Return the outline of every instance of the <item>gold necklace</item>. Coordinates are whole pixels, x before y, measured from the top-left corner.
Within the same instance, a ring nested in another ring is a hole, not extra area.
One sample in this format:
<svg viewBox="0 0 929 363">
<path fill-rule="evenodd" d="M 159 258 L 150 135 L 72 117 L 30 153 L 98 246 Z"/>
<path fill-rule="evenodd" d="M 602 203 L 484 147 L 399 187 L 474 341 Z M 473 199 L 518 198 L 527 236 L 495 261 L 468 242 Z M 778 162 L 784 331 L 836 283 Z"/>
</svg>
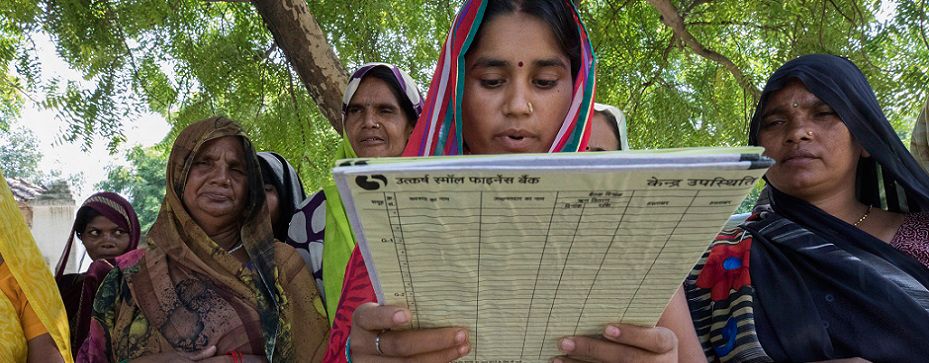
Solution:
<svg viewBox="0 0 929 363">
<path fill-rule="evenodd" d="M 854 223 L 853 222 L 853 226 L 858 227 L 860 223 L 862 223 L 869 215 L 872 209 L 872 207 L 873 206 L 869 205 L 865 213 Z"/>
</svg>

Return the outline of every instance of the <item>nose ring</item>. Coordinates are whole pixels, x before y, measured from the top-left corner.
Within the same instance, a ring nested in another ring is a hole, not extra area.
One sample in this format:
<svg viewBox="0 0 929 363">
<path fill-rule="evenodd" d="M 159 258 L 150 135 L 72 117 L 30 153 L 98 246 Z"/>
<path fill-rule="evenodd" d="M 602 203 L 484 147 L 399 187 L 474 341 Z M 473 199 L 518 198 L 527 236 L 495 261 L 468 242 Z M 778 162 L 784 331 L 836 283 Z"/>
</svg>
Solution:
<svg viewBox="0 0 929 363">
<path fill-rule="evenodd" d="M 806 134 L 808 136 L 812 136 L 815 134 L 811 131 L 807 131 Z"/>
<path fill-rule="evenodd" d="M 373 126 L 374 129 L 378 129 L 381 128 L 381 124 L 377 122 L 375 122 Z"/>
<path fill-rule="evenodd" d="M 533 106 L 531 102 L 527 102 L 528 110 L 528 111 L 530 114 L 533 113 Z"/>
</svg>

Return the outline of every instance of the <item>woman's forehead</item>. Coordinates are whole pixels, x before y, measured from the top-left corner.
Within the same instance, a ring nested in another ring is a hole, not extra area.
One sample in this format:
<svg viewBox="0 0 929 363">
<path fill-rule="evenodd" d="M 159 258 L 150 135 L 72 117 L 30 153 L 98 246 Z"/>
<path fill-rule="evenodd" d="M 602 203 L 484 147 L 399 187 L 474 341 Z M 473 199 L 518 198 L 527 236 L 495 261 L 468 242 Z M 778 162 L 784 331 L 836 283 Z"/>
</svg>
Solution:
<svg viewBox="0 0 929 363">
<path fill-rule="evenodd" d="M 506 66 L 518 67 L 520 63 L 527 65 L 551 65 L 551 60 L 557 59 L 569 66 L 567 56 L 560 46 L 550 26 L 544 21 L 533 16 L 521 13 L 514 13 L 497 16 L 482 25 L 480 38 L 468 53 L 468 58 L 473 62 L 480 60 L 485 64 L 500 65 L 498 61 L 504 61 Z"/>
<path fill-rule="evenodd" d="M 236 136 L 224 136 L 221 137 L 205 141 L 197 153 L 197 156 L 216 155 L 226 152 L 231 152 L 244 157 L 244 150 L 242 144 L 241 138 Z"/>
</svg>

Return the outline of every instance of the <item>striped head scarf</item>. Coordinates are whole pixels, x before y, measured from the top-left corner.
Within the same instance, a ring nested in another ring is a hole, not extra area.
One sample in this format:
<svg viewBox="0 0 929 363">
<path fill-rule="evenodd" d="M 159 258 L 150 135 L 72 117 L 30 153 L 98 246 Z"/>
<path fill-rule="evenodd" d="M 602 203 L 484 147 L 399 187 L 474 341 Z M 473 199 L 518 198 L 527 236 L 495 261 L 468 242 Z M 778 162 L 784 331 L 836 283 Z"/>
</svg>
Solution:
<svg viewBox="0 0 929 363">
<path fill-rule="evenodd" d="M 463 5 L 453 23 L 441 52 L 423 111 L 404 152 L 404 156 L 424 156 L 459 155 L 464 153 L 464 146 L 462 138 L 462 102 L 464 89 L 465 69 L 465 56 L 477 34 L 485 14 L 489 0 L 468 0 Z M 577 27 L 580 47 L 580 57 L 577 71 L 573 84 L 572 102 L 549 152 L 574 152 L 585 150 L 589 135 L 589 120 L 593 113 L 592 109 L 596 84 L 595 77 L 595 56 L 586 30 L 572 1 L 568 0 L 551 0 L 565 2 Z"/>
<path fill-rule="evenodd" d="M 57 279 L 62 276 L 68 264 L 75 236 L 83 232 L 84 227 L 91 221 L 86 217 L 92 209 L 128 232 L 130 240 L 126 252 L 133 250 L 137 247 L 141 236 L 140 225 L 136 214 L 131 204 L 118 194 L 110 192 L 99 192 L 90 196 L 79 208 L 67 243 L 57 266 L 55 275 Z"/>
</svg>

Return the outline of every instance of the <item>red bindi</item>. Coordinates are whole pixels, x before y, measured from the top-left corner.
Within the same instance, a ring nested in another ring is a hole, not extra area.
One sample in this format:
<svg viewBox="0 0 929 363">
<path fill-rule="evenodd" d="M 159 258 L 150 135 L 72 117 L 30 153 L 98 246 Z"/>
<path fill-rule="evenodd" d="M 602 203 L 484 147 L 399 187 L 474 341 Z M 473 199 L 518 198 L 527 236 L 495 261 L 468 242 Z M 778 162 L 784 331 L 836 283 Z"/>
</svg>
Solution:
<svg viewBox="0 0 929 363">
<path fill-rule="evenodd" d="M 523 67 L 523 62 L 521 61 L 518 62 L 518 67 Z"/>
</svg>

